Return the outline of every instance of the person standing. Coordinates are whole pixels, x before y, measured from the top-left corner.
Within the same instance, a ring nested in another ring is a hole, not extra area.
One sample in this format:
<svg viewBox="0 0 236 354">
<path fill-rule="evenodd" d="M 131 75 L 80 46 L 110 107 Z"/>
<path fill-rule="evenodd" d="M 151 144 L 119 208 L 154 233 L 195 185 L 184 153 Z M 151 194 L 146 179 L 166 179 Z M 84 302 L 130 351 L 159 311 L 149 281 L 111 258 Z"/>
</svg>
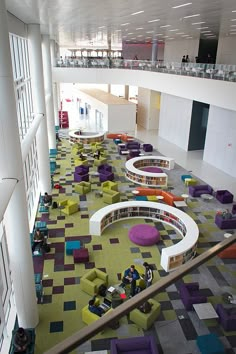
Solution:
<svg viewBox="0 0 236 354">
<path fill-rule="evenodd" d="M 152 285 L 153 277 L 153 272 L 150 266 L 147 262 L 144 262 L 143 265 L 145 268 L 145 273 L 144 278 L 146 286 L 146 288 L 147 288 Z"/>
<path fill-rule="evenodd" d="M 122 279 L 121 287 L 125 287 L 128 284 L 130 284 L 131 288 L 130 295 L 132 298 L 135 294 L 136 286 L 136 279 L 137 281 L 140 277 L 140 276 L 137 270 L 136 270 L 134 265 L 132 265 L 127 269 L 125 270 L 124 275 Z"/>
<path fill-rule="evenodd" d="M 189 55 L 186 55 L 185 63 L 186 62 L 187 64 L 190 60 L 189 59 Z"/>
<path fill-rule="evenodd" d="M 186 58 L 184 54 L 182 58 L 182 63 L 185 63 L 186 62 Z"/>
<path fill-rule="evenodd" d="M 43 202 L 45 207 L 47 207 L 51 206 L 52 202 L 52 197 L 50 194 L 49 196 L 47 192 L 45 192 L 45 194 L 43 198 Z"/>
</svg>

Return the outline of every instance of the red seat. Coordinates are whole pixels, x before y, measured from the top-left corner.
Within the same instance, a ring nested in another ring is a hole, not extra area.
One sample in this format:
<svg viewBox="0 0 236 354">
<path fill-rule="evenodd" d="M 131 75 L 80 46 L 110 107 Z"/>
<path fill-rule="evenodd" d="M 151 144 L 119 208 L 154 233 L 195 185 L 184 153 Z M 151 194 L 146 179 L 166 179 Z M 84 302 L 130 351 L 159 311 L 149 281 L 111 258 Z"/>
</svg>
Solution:
<svg viewBox="0 0 236 354">
<path fill-rule="evenodd" d="M 76 249 L 73 251 L 74 263 L 85 263 L 89 261 L 89 255 L 88 250 L 87 248 L 83 248 L 81 249 Z"/>
</svg>

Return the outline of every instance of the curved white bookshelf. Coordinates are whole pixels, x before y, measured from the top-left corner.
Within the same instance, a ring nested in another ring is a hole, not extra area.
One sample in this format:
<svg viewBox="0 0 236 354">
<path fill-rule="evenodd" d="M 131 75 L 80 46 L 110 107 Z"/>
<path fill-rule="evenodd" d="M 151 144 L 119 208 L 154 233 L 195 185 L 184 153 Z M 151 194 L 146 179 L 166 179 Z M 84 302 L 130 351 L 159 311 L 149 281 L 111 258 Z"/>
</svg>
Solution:
<svg viewBox="0 0 236 354">
<path fill-rule="evenodd" d="M 142 170 L 142 168 L 149 167 L 158 167 L 162 169 L 167 169 L 169 170 L 174 168 L 174 159 L 162 156 L 143 156 L 139 157 L 133 158 L 127 161 L 125 165 L 126 171 L 126 178 L 135 183 L 146 186 L 164 187 L 167 186 L 168 180 L 168 176 L 166 173 L 154 172 L 149 172 Z"/>
<path fill-rule="evenodd" d="M 180 210 L 165 204 L 153 202 L 139 201 L 130 201 L 128 202 L 122 202 L 106 206 L 92 215 L 89 222 L 90 234 L 92 235 L 101 236 L 104 229 L 114 222 L 132 217 L 141 218 L 146 218 L 165 223 L 170 225 L 174 228 L 181 234 L 182 238 L 178 243 L 169 247 L 162 249 L 161 258 L 161 265 L 166 272 L 167 272 L 176 268 L 190 259 L 195 255 L 196 248 L 199 235 L 199 230 L 197 225 L 192 218 Z"/>
<path fill-rule="evenodd" d="M 105 132 L 85 132 L 81 131 L 78 129 L 74 130 L 69 132 L 69 136 L 70 142 L 74 143 L 78 143 L 89 144 L 95 142 L 103 142 L 104 140 Z M 80 135 L 79 133 L 80 131 Z"/>
</svg>

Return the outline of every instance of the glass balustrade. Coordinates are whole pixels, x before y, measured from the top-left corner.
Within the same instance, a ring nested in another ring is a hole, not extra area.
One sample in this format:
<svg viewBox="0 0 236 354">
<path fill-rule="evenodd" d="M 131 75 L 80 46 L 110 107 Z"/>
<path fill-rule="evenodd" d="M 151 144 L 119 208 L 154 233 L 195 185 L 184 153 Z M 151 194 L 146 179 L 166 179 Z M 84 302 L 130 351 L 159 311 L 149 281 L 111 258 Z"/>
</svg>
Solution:
<svg viewBox="0 0 236 354">
<path fill-rule="evenodd" d="M 140 60 L 118 59 L 111 59 L 107 58 L 97 59 L 82 58 L 76 59 L 61 59 L 56 60 L 56 67 L 67 68 L 98 68 L 107 69 L 111 68 L 120 69 L 141 70 L 171 74 L 180 75 L 190 76 L 199 78 L 223 80 L 226 81 L 236 82 L 236 65 L 217 64 L 197 63 L 190 63 L 168 62 L 160 61 Z"/>
</svg>

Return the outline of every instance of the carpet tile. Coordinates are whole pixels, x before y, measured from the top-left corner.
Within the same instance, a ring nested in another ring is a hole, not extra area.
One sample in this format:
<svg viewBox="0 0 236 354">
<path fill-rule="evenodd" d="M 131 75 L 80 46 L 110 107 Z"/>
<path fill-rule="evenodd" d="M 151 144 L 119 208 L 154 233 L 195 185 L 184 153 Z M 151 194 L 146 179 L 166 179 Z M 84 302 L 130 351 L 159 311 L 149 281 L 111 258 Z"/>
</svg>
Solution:
<svg viewBox="0 0 236 354">
<path fill-rule="evenodd" d="M 40 257 L 33 257 L 34 271 L 42 274 L 44 291 L 43 304 L 39 304 L 40 322 L 36 329 L 36 349 L 35 354 L 40 354 L 87 325 L 82 322 L 81 310 L 92 297 L 80 289 L 80 278 L 89 270 L 95 267 L 109 274 L 109 285 L 119 284 L 123 275 L 122 271 L 132 264 L 142 264 L 145 260 L 152 265 L 154 276 L 154 282 L 167 275 L 160 265 L 160 255 L 163 248 L 170 246 L 179 242 L 181 238 L 177 231 L 168 225 L 148 219 L 139 219 L 134 218 L 115 223 L 105 229 L 101 237 L 89 235 L 89 218 L 98 210 L 106 206 L 102 197 L 96 199 L 95 192 L 101 189 L 101 184 L 97 178 L 90 178 L 92 185 L 92 191 L 84 196 L 74 192 L 75 182 L 73 181 L 74 161 L 66 131 L 63 135 L 62 143 L 58 145 L 58 159 L 60 163 L 54 176 L 54 183 L 62 185 L 62 189 L 52 189 L 53 200 L 59 202 L 64 199 L 71 198 L 79 204 L 79 211 L 71 215 L 67 215 L 57 209 L 50 208 L 49 213 L 38 213 L 35 221 L 45 221 L 49 230 L 49 237 L 51 252 Z M 116 330 L 106 329 L 79 347 L 73 354 L 81 354 L 86 351 L 97 350 L 110 350 L 110 339 L 118 337 L 140 336 L 151 334 L 155 337 L 160 354 L 197 354 L 196 337 L 201 334 L 216 333 L 220 336 L 227 354 L 236 353 L 236 331 L 226 333 L 216 320 L 200 321 L 194 311 L 186 311 L 178 291 L 181 282 L 199 282 L 201 291 L 214 306 L 223 302 L 222 294 L 228 292 L 236 294 L 236 264 L 235 260 L 226 259 L 222 260 L 216 256 L 207 263 L 192 271 L 153 298 L 161 303 L 161 312 L 154 324 L 148 331 L 142 330 L 132 322 L 126 316 L 120 320 L 120 327 Z M 214 223 L 215 212 L 225 208 L 215 199 L 207 203 L 198 198 L 190 197 L 184 211 L 196 221 L 200 231 L 197 254 L 201 254 L 223 239 L 224 231 L 219 229 Z M 112 166 L 122 201 L 135 200 L 132 191 L 138 186 L 126 179 L 125 174 L 125 167 L 126 157 L 118 155 L 114 142 L 106 139 L 103 144 L 107 154 L 108 164 Z M 130 227 L 142 223 L 147 223 L 157 228 L 161 237 L 160 242 L 156 245 L 145 247 L 138 247 L 130 241 L 127 235 Z M 79 240 L 82 247 L 86 247 L 89 251 L 90 261 L 86 263 L 74 264 L 73 255 L 69 256 L 65 254 L 65 241 Z M 181 175 L 188 173 L 175 163 L 175 168 L 167 173 L 171 184 L 167 187 L 173 194 L 178 195 L 189 192 L 181 180 Z M 153 155 L 162 155 L 157 151 L 153 151 Z M 96 171 L 97 167 L 93 166 L 89 169 Z M 203 185 L 205 183 L 192 174 Z"/>
</svg>

